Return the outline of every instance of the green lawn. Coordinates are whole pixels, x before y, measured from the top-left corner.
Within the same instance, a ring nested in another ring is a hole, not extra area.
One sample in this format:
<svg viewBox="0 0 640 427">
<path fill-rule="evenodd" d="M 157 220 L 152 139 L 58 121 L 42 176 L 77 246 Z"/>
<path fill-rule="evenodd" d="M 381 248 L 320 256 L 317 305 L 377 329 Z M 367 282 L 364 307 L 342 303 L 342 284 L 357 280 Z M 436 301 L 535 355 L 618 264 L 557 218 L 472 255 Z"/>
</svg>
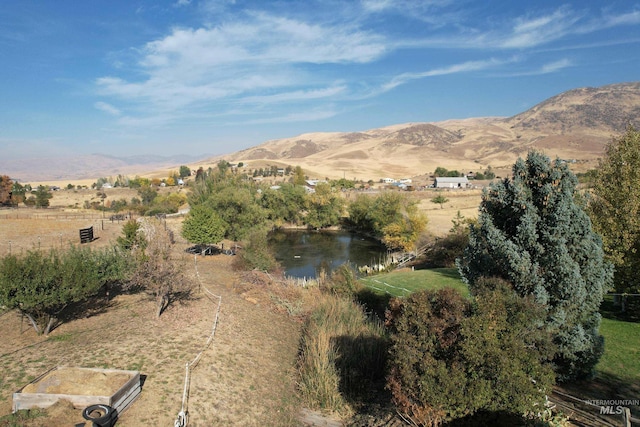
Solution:
<svg viewBox="0 0 640 427">
<path fill-rule="evenodd" d="M 601 323 L 600 332 L 605 338 L 605 352 L 596 368 L 599 373 L 616 376 L 622 379 L 636 384 L 640 383 L 640 323 L 636 323 L 618 320 L 603 318 Z"/>
<path fill-rule="evenodd" d="M 424 289 L 439 289 L 445 287 L 452 287 L 456 289 L 466 296 L 469 294 L 467 286 L 462 282 L 459 274 L 456 268 L 437 268 L 435 269 L 429 269 L 410 271 L 400 271 L 377 275 L 360 279 L 361 283 L 368 288 L 377 292 L 394 296 L 406 296 L 413 292 Z"/>
</svg>

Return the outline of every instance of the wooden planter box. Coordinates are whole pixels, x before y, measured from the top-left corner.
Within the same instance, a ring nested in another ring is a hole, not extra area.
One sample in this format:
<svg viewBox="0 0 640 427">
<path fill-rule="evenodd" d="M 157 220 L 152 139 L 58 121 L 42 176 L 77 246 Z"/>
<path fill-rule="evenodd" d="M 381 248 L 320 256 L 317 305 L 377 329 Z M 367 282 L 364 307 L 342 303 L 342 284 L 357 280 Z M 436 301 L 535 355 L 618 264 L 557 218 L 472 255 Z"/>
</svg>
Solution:
<svg viewBox="0 0 640 427">
<path fill-rule="evenodd" d="M 13 412 L 20 410 L 35 408 L 47 408 L 61 399 L 69 400 L 75 408 L 82 409 L 95 404 L 102 404 L 110 406 L 116 410 L 115 414 L 121 414 L 138 396 L 140 392 L 140 375 L 139 371 L 91 368 L 68 367 L 60 366 L 46 372 L 13 394 Z"/>
</svg>

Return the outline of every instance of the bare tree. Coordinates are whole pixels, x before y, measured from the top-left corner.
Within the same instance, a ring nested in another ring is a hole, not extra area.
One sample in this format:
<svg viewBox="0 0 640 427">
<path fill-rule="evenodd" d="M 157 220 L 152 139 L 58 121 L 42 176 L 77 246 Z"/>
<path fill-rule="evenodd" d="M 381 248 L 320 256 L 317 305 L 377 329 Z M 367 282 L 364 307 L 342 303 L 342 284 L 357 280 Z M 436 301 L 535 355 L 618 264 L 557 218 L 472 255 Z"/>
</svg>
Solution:
<svg viewBox="0 0 640 427">
<path fill-rule="evenodd" d="M 148 242 L 139 259 L 140 261 L 131 281 L 131 286 L 143 289 L 156 303 L 158 318 L 172 302 L 189 297 L 193 286 L 192 280 L 186 275 L 184 262 L 172 259 L 173 236 L 170 230 L 166 230 L 162 222 L 156 219 L 147 219 L 140 225 Z"/>
</svg>

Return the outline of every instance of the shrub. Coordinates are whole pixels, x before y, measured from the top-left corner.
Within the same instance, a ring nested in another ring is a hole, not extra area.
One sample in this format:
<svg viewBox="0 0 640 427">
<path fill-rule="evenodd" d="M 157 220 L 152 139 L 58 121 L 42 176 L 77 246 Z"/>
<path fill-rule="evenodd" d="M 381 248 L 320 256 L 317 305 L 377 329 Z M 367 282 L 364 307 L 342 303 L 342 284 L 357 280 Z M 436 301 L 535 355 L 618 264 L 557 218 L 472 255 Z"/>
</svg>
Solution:
<svg viewBox="0 0 640 427">
<path fill-rule="evenodd" d="M 522 298 L 514 294 L 508 284 L 492 279 L 479 284 L 485 288 L 479 292 L 474 302 L 468 301 L 452 289 L 446 288 L 436 291 L 425 291 L 413 294 L 405 299 L 392 299 L 387 319 L 391 334 L 390 371 L 387 385 L 392 393 L 394 402 L 402 415 L 416 425 L 435 426 L 482 411 L 522 414 L 541 407 L 554 379 L 549 360 L 553 353 L 550 336 L 543 327 L 544 308 L 534 302 L 532 297 Z"/>
<path fill-rule="evenodd" d="M 437 425 L 449 418 L 464 414 L 472 406 L 465 386 L 467 381 L 454 356 L 460 353 L 460 333 L 462 322 L 471 310 L 470 303 L 452 289 L 446 288 L 436 292 L 427 291 L 414 293 L 405 299 L 392 299 L 386 320 L 391 334 L 390 369 L 387 386 L 392 392 L 394 403 L 402 415 L 418 425 Z"/>
<path fill-rule="evenodd" d="M 237 269 L 256 269 L 262 271 L 273 271 L 280 267 L 268 245 L 267 234 L 265 230 L 259 229 L 255 229 L 250 231 L 243 241 L 242 245 L 243 249 L 239 253 L 234 263 Z"/>
<path fill-rule="evenodd" d="M 349 264 L 344 264 L 333 271 L 328 281 L 326 281 L 324 288 L 331 293 L 349 298 L 351 298 L 359 291 L 361 287 L 358 283 L 355 270 Z"/>
<path fill-rule="evenodd" d="M 463 255 L 465 249 L 468 244 L 469 238 L 467 232 L 452 232 L 443 237 L 436 239 L 428 248 L 425 254 L 426 259 L 428 264 L 433 267 L 450 268 L 455 266 L 456 260 Z"/>
</svg>

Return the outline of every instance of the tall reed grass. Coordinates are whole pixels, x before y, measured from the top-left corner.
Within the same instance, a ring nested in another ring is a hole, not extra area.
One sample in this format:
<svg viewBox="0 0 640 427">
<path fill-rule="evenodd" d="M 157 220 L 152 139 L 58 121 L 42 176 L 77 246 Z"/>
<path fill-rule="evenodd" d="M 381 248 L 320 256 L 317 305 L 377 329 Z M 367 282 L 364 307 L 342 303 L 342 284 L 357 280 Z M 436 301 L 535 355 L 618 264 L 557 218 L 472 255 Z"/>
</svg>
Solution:
<svg viewBox="0 0 640 427">
<path fill-rule="evenodd" d="M 349 299 L 335 294 L 320 294 L 316 308 L 310 314 L 304 326 L 299 357 L 299 389 L 304 403 L 311 408 L 346 414 L 350 412 L 350 403 L 354 402 L 370 384 L 384 377 L 387 349 L 387 339 L 384 327 L 379 320 L 370 319 L 361 306 Z"/>
</svg>

